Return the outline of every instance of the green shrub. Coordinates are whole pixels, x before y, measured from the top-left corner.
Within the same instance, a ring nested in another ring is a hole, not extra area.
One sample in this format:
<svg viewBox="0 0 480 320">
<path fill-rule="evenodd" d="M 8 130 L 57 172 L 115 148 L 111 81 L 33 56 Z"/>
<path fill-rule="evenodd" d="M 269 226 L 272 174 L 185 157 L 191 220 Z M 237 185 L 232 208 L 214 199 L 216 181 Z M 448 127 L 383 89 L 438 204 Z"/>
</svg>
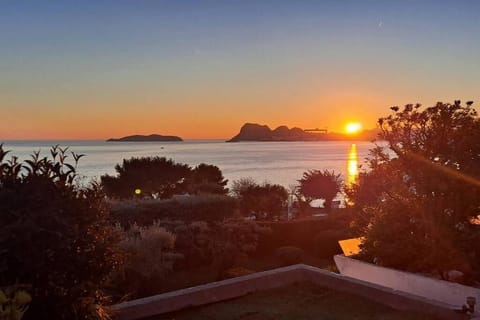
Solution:
<svg viewBox="0 0 480 320">
<path fill-rule="evenodd" d="M 28 308 L 28 305 L 31 301 L 31 297 L 29 293 L 23 289 L 19 289 L 14 286 L 11 286 L 0 289 L 0 320 L 22 320 L 23 316 Z"/>
<path fill-rule="evenodd" d="M 233 219 L 209 224 L 203 222 L 192 222 L 188 224 L 174 225 L 167 227 L 175 230 L 177 237 L 176 250 L 184 255 L 185 259 L 178 262 L 177 267 L 180 269 L 190 269 L 205 265 L 209 265 L 220 273 L 232 266 L 242 264 L 248 256 L 255 252 L 261 234 L 268 232 L 267 228 L 259 227 L 255 222 Z"/>
<path fill-rule="evenodd" d="M 120 248 L 125 252 L 127 259 L 123 270 L 121 274 L 117 276 L 116 280 L 120 282 L 120 286 L 122 291 L 135 297 L 143 296 L 157 293 L 166 276 L 172 272 L 175 261 L 183 257 L 181 254 L 174 252 L 175 235 L 162 227 L 161 228 L 158 222 L 146 227 L 141 227 L 135 224 L 131 226 L 128 230 L 122 231 L 121 227 L 117 226 L 118 230 L 123 234 L 122 240 L 120 242 Z"/>
<path fill-rule="evenodd" d="M 124 240 L 120 243 L 127 253 L 127 264 L 122 274 L 116 274 L 114 284 L 116 290 L 134 297 L 140 297 L 154 294 L 167 290 L 173 290 L 192 285 L 197 285 L 199 279 L 214 281 L 223 278 L 225 270 L 235 267 L 242 267 L 249 255 L 255 251 L 260 234 L 269 231 L 265 227 L 259 227 L 255 222 L 232 219 L 220 222 L 208 223 L 204 221 L 185 222 L 180 220 L 163 220 L 148 226 L 133 225 L 124 232 Z M 201 269 L 208 277 L 189 276 L 188 273 L 198 273 Z M 179 280 L 178 275 L 185 275 Z"/>
<path fill-rule="evenodd" d="M 315 235 L 313 239 L 313 253 L 319 258 L 327 259 L 331 259 L 334 255 L 342 253 L 341 247 L 337 242 L 347 238 L 345 231 L 336 229 L 332 229 L 330 230 L 325 230 Z"/>
<path fill-rule="evenodd" d="M 270 228 L 272 232 L 262 234 L 258 244 L 257 254 L 261 255 L 270 254 L 277 248 L 283 246 L 295 246 L 301 248 L 307 252 L 317 255 L 322 258 L 331 258 L 333 254 L 342 252 L 337 242 L 339 240 L 349 238 L 348 230 L 344 221 L 339 221 L 333 217 L 332 218 L 322 219 L 298 220 L 283 222 L 267 222 L 259 224 L 261 225 Z"/>
<path fill-rule="evenodd" d="M 239 205 L 241 213 L 246 216 L 255 216 L 256 220 L 272 220 L 286 214 L 285 209 L 288 196 L 288 192 L 283 186 L 276 184 L 265 183 L 261 185 L 255 184 L 249 184 L 248 179 L 239 183 L 246 183 L 246 185 L 236 187 L 236 192 L 240 192 Z"/>
<path fill-rule="evenodd" d="M 34 153 L 31 160 L 20 162 L 14 157 L 9 161 L 5 161 L 6 153 L 0 144 L 0 287 L 16 283 L 31 285 L 32 302 L 24 317 L 28 319 L 99 319 L 105 316 L 104 309 L 99 306 L 106 301 L 100 289 L 110 272 L 118 267 L 122 260 L 116 246 L 118 240 L 114 231 L 109 222 L 109 208 L 104 200 L 104 195 L 96 184 L 81 188 L 74 183 L 76 175 L 75 166 L 65 162 L 67 149 L 51 148 L 51 158 L 41 158 L 39 153 Z M 74 159 L 78 160 L 82 156 L 73 154 Z"/>
<path fill-rule="evenodd" d="M 233 198 L 223 195 L 215 195 L 202 195 L 180 196 L 165 200 L 157 199 L 150 199 L 135 201 L 131 200 L 121 201 L 112 201 L 112 214 L 122 225 L 126 226 L 135 222 L 141 225 L 147 225 L 151 224 L 156 220 L 162 220 L 169 219 L 187 221 L 204 221 L 211 222 L 220 221 L 233 216 L 235 212 L 236 202 Z"/>
<path fill-rule="evenodd" d="M 286 246 L 278 248 L 275 252 L 276 257 L 282 265 L 290 265 L 300 263 L 302 262 L 304 253 L 303 250 L 297 247 L 291 246 Z"/>
</svg>

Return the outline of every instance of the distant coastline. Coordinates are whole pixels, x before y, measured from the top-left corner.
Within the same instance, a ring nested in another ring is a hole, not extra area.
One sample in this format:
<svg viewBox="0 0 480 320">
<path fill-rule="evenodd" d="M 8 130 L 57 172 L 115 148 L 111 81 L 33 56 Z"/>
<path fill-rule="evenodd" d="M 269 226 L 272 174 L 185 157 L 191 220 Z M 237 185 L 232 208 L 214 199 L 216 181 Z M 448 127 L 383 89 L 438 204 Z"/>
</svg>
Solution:
<svg viewBox="0 0 480 320">
<path fill-rule="evenodd" d="M 183 139 L 177 136 L 165 136 L 157 134 L 153 134 L 149 135 L 135 135 L 127 136 L 120 138 L 111 138 L 105 141 L 110 142 L 159 142 L 174 141 L 178 142 L 183 141 Z"/>
<path fill-rule="evenodd" d="M 260 142 L 285 141 L 351 141 L 355 140 L 360 141 L 369 141 L 373 140 L 377 137 L 378 131 L 376 130 L 367 130 L 355 135 L 350 135 L 339 133 L 330 133 L 325 130 L 312 130 L 318 132 L 307 131 L 303 129 L 296 127 L 290 129 L 286 126 L 280 126 L 272 131 L 267 125 L 262 125 L 254 123 L 246 123 L 241 128 L 238 134 L 226 142 L 256 141 Z"/>
</svg>

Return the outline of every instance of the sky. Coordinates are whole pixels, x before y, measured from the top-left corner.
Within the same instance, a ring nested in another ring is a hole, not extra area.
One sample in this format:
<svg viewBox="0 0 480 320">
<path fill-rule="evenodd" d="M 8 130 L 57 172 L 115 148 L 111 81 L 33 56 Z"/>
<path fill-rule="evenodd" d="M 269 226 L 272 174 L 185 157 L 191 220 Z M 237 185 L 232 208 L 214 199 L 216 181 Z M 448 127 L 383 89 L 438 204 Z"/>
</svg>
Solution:
<svg viewBox="0 0 480 320">
<path fill-rule="evenodd" d="M 390 114 L 389 106 L 418 102 L 428 106 L 438 101 L 473 100 L 480 106 L 480 0 L 395 1 L 316 1 L 248 0 L 228 1 L 176 0 L 168 1 L 124 0 L 40 1 L 0 0 L 0 139 L 103 139 L 134 134 L 160 134 L 177 135 L 186 139 L 231 138 L 245 122 L 266 124 L 273 128 L 282 125 L 305 128 L 326 128 L 330 131 L 341 131 L 348 121 L 360 121 L 365 129 L 375 127 L 377 118 Z"/>
</svg>

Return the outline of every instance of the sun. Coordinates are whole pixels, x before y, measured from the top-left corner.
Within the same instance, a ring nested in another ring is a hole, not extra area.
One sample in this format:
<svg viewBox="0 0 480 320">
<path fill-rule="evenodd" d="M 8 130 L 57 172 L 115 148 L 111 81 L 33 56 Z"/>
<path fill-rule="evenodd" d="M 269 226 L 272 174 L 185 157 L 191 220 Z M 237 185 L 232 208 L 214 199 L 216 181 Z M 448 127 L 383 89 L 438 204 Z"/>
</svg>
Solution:
<svg viewBox="0 0 480 320">
<path fill-rule="evenodd" d="M 351 135 L 359 133 L 362 129 L 362 127 L 361 123 L 357 122 L 350 122 L 352 123 L 348 123 L 345 127 L 345 131 L 347 134 L 351 134 Z"/>
</svg>

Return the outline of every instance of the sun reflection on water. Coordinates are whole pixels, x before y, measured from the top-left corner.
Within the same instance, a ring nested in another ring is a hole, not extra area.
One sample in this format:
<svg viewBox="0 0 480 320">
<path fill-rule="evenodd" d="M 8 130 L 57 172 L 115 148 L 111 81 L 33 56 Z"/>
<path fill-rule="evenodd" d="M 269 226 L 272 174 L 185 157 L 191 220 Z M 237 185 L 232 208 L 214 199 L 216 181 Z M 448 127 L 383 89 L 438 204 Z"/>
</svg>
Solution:
<svg viewBox="0 0 480 320">
<path fill-rule="evenodd" d="M 350 149 L 348 154 L 347 165 L 347 183 L 350 185 L 356 183 L 358 178 L 358 160 L 357 147 L 355 143 L 351 144 Z"/>
</svg>

